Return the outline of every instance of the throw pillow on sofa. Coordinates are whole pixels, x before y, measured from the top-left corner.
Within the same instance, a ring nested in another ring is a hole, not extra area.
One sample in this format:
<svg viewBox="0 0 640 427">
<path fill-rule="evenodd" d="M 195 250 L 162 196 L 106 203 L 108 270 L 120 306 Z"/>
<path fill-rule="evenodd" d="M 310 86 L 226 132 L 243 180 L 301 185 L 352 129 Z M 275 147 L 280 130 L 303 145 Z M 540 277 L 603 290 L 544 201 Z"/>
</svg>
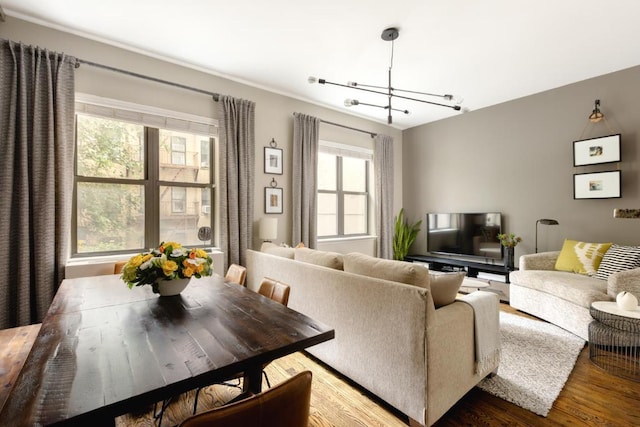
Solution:
<svg viewBox="0 0 640 427">
<path fill-rule="evenodd" d="M 343 270 L 343 255 L 335 252 L 316 250 L 304 247 L 295 248 L 294 260 L 322 266 L 339 270 Z"/>
<path fill-rule="evenodd" d="M 427 288 L 429 287 L 429 273 L 428 269 L 420 265 L 408 262 L 390 260 L 372 257 L 361 253 L 349 253 L 344 256 L 344 271 L 366 276 Z"/>
<path fill-rule="evenodd" d="M 610 275 L 615 273 L 640 267 L 640 246 L 625 246 L 613 244 L 605 254 L 594 277 L 603 280 L 607 280 Z"/>
<path fill-rule="evenodd" d="M 598 269 L 604 255 L 613 243 L 587 243 L 569 239 L 565 239 L 564 243 L 555 265 L 555 269 L 561 271 L 565 271 L 588 275 L 594 275 Z"/>
<path fill-rule="evenodd" d="M 466 272 L 455 272 L 457 273 L 430 274 L 430 287 L 435 307 L 438 308 L 453 303 L 466 275 Z"/>
</svg>

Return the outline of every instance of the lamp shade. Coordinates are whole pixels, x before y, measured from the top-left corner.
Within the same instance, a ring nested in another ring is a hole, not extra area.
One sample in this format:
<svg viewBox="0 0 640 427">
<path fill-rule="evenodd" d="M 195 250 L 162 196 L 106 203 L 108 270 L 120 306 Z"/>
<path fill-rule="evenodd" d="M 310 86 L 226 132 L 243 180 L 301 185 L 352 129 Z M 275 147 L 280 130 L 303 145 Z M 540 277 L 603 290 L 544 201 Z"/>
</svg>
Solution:
<svg viewBox="0 0 640 427">
<path fill-rule="evenodd" d="M 268 218 L 264 217 L 266 218 L 261 218 L 259 228 L 259 238 L 264 241 L 270 241 L 276 239 L 277 237 L 278 222 L 277 218 Z"/>
</svg>

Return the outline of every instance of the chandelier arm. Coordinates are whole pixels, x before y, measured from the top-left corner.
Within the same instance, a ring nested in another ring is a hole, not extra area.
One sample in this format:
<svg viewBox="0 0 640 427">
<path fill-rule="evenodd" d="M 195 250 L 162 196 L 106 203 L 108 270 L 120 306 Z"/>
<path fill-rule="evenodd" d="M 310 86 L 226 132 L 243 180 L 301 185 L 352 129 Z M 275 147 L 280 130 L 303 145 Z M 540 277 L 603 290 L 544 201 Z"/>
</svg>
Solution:
<svg viewBox="0 0 640 427">
<path fill-rule="evenodd" d="M 395 88 L 392 88 L 392 91 L 409 93 L 422 95 L 429 96 L 437 97 L 446 99 L 454 96 L 447 94 L 436 94 L 424 92 L 408 90 Z"/>
<path fill-rule="evenodd" d="M 425 103 L 429 104 L 434 105 L 451 108 L 455 110 L 459 110 L 462 108 L 458 105 L 450 105 L 429 101 L 415 98 L 402 96 L 400 95 L 395 95 L 394 93 L 393 97 L 396 97 L 402 99 Z"/>
</svg>

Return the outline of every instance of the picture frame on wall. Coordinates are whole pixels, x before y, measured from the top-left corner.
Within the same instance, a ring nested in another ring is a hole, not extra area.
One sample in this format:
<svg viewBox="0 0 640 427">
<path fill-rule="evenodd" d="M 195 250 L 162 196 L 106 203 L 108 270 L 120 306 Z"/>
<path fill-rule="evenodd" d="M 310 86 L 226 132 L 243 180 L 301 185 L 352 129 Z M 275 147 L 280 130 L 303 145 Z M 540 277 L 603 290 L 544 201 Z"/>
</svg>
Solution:
<svg viewBox="0 0 640 427">
<path fill-rule="evenodd" d="M 615 171 L 598 172 L 592 173 L 574 174 L 574 199 L 596 199 L 621 198 L 621 170 Z"/>
<path fill-rule="evenodd" d="M 576 141 L 573 144 L 573 151 L 574 167 L 596 164 L 612 163 L 621 161 L 621 133 L 607 136 Z"/>
<path fill-rule="evenodd" d="M 283 150 L 278 148 L 268 147 L 264 147 L 264 173 L 270 174 L 274 174 L 283 175 Z"/>
<path fill-rule="evenodd" d="M 265 214 L 279 214 L 283 213 L 283 189 L 276 187 L 265 187 Z"/>
</svg>

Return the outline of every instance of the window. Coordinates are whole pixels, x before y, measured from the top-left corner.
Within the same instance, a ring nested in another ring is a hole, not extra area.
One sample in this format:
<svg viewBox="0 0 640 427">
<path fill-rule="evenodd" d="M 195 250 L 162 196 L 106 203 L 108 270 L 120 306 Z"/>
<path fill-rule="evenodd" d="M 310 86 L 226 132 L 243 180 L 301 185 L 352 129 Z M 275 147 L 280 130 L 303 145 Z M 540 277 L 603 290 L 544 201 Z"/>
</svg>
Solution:
<svg viewBox="0 0 640 427">
<path fill-rule="evenodd" d="M 318 185 L 317 204 L 318 208 L 317 221 L 318 237 L 339 237 L 363 235 L 368 234 L 370 160 L 366 158 L 352 157 L 347 153 L 321 148 L 318 157 Z"/>
<path fill-rule="evenodd" d="M 211 203 L 215 196 L 214 173 L 209 160 L 213 158 L 214 140 L 207 125 L 203 129 L 204 133 L 151 126 L 113 118 L 114 113 L 107 117 L 76 111 L 76 162 L 73 228 L 73 254 L 88 255 L 136 251 L 155 246 L 162 241 L 174 240 L 190 246 L 200 246 L 204 243 L 198 240 L 198 229 L 203 226 L 212 227 Z"/>
</svg>

